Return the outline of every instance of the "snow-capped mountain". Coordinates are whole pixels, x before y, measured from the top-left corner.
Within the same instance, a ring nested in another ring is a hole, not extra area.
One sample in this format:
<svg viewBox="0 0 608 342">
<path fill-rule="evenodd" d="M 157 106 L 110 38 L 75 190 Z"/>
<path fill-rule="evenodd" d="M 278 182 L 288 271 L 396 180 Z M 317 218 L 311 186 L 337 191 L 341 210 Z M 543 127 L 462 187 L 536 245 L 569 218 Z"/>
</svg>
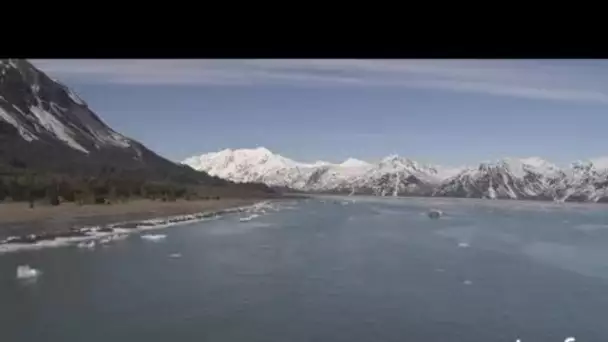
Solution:
<svg viewBox="0 0 608 342">
<path fill-rule="evenodd" d="M 310 175 L 318 168 L 322 168 L 326 163 L 322 162 L 318 162 L 314 164 L 299 163 L 290 159 L 275 154 L 264 148 L 258 148 L 254 149 L 247 149 L 235 150 L 227 149 L 214 153 L 205 154 L 198 157 L 192 157 L 187 159 L 182 163 L 197 170 L 206 172 L 212 175 L 222 178 L 241 183 L 254 182 L 260 182 L 272 186 L 281 186 L 297 188 L 303 188 Z"/>
<path fill-rule="evenodd" d="M 447 179 L 435 190 L 434 195 L 441 196 L 489 198 L 553 200 L 557 201 L 604 202 L 608 201 L 608 169 L 603 165 L 596 165 L 592 162 L 575 162 L 568 168 L 562 169 L 538 157 L 521 159 L 510 158 L 494 163 L 481 163 L 477 169 L 467 169 L 454 177 Z"/>
<path fill-rule="evenodd" d="M 587 162 L 576 162 L 572 164 L 570 169 L 566 171 L 566 176 L 557 184 L 556 189 L 557 194 L 556 199 L 560 201 L 581 201 L 604 202 L 608 202 L 608 170 L 607 165 L 592 161 Z"/>
<path fill-rule="evenodd" d="M 435 190 L 434 195 L 443 196 L 486 198 L 505 198 L 516 199 L 520 198 L 531 199 L 550 199 L 555 197 L 552 191 L 556 183 L 565 176 L 557 166 L 537 157 L 523 159 L 507 158 L 496 162 L 482 163 L 476 168 L 468 168 L 453 177 L 447 179 Z"/>
<path fill-rule="evenodd" d="M 435 167 L 420 164 L 414 161 L 394 155 L 385 158 L 376 163 L 371 163 L 352 158 L 338 164 L 320 161 L 310 164 L 295 161 L 273 153 L 267 149 L 262 147 L 254 149 L 228 149 L 218 152 L 188 158 L 182 162 L 195 169 L 207 172 L 212 175 L 238 182 L 262 182 L 271 186 L 287 187 L 299 190 L 312 191 L 349 192 L 385 195 L 430 194 L 435 186 L 441 182 L 441 176 Z"/>
<path fill-rule="evenodd" d="M 185 159 L 183 163 L 195 169 L 207 172 L 212 175 L 238 182 L 262 182 L 271 186 L 289 187 L 295 189 L 309 191 L 322 191 L 368 193 L 381 195 L 420 194 L 431 193 L 432 185 L 440 182 L 437 170 L 433 167 L 418 164 L 414 161 L 396 156 L 390 156 L 374 164 L 352 158 L 338 164 L 320 161 L 310 164 L 295 161 L 273 153 L 267 149 L 261 147 L 254 149 L 240 149 L 234 150 L 228 149 L 215 153 L 211 153 Z"/>
<path fill-rule="evenodd" d="M 573 164 L 570 168 L 562 169 L 551 163 L 538 157 L 524 158 L 507 158 L 494 162 L 484 162 L 473 168 L 469 167 L 452 168 L 421 164 L 415 161 L 395 155 L 391 155 L 376 162 L 367 162 L 352 158 L 338 164 L 319 162 L 312 164 L 298 162 L 273 153 L 265 148 L 229 150 L 187 158 L 183 163 L 199 170 L 205 171 L 212 175 L 238 182 L 262 182 L 272 186 L 280 186 L 304 191 L 372 194 L 383 196 L 401 196 L 410 195 L 507 199 L 526 199 L 568 201 L 608 201 L 608 163 L 597 165 L 592 162 Z"/>
</svg>

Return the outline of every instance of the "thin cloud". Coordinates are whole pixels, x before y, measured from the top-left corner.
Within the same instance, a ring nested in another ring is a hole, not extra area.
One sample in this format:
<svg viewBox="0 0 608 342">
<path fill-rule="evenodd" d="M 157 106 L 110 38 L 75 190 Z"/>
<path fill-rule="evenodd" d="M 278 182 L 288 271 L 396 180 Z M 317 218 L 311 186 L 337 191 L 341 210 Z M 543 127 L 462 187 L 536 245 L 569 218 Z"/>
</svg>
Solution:
<svg viewBox="0 0 608 342">
<path fill-rule="evenodd" d="M 591 69 L 571 63 L 549 64 L 541 61 L 449 60 L 309 60 L 286 59 L 282 60 L 32 60 L 34 64 L 58 79 L 77 82 L 109 84 L 154 85 L 194 85 L 245 86 L 268 85 L 307 86 L 402 87 L 440 90 L 557 101 L 573 101 L 608 104 L 607 80 L 599 78 L 608 63 L 600 64 Z"/>
<path fill-rule="evenodd" d="M 494 83 L 490 82 L 473 82 L 459 81 L 443 80 L 441 81 L 422 81 L 415 86 L 419 87 L 450 90 L 454 91 L 478 93 L 494 95 L 501 95 L 533 99 L 568 101 L 594 102 L 601 103 L 608 103 L 608 94 L 599 91 L 591 90 L 566 89 L 560 88 L 520 86 L 518 85 Z"/>
</svg>

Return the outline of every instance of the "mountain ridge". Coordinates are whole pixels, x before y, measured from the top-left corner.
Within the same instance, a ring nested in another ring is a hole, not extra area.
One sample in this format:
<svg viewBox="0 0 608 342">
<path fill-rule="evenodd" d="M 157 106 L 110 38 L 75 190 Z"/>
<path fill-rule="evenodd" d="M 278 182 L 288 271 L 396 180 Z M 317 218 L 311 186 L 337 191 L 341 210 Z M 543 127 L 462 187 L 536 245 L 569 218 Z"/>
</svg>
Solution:
<svg viewBox="0 0 608 342">
<path fill-rule="evenodd" d="M 252 149 L 226 149 L 216 153 L 209 153 L 186 158 L 182 163 L 215 176 L 237 182 L 258 181 L 268 185 L 292 188 L 301 191 L 343 193 L 362 193 L 383 196 L 434 196 L 500 199 L 523 199 L 592 202 L 608 202 L 608 163 L 595 166 L 592 160 L 572 162 L 569 168 L 562 168 L 540 157 L 529 157 L 521 158 L 507 157 L 499 160 L 482 162 L 477 165 L 458 168 L 425 164 L 393 154 L 372 162 L 351 158 L 342 163 L 302 163 L 274 153 L 263 147 Z"/>
<path fill-rule="evenodd" d="M 12 197 L 26 198 L 32 194 L 26 183 L 42 181 L 49 187 L 60 180 L 78 180 L 82 187 L 94 180 L 100 183 L 94 186 L 108 188 L 106 181 L 110 178 L 117 182 L 129 182 L 133 185 L 141 182 L 214 187 L 227 187 L 243 189 L 255 187 L 256 185 L 243 186 L 193 169 L 189 166 L 171 161 L 150 150 L 143 144 L 116 131 L 106 124 L 89 106 L 85 101 L 66 85 L 52 78 L 24 59 L 0 59 L 0 177 L 0 201 L 9 191 Z M 269 187 L 259 184 L 257 190 L 270 191 Z"/>
<path fill-rule="evenodd" d="M 54 171 L 69 171 L 75 165 L 82 166 L 83 172 L 105 166 L 119 166 L 129 169 L 147 168 L 160 169 L 174 168 L 179 165 L 164 158 L 147 148 L 142 144 L 115 131 L 90 109 L 87 103 L 65 85 L 51 78 L 25 60 L 0 60 L 0 124 L 2 144 L 0 151 L 0 160 L 5 162 L 16 159 L 37 169 L 48 169 Z M 59 162 L 54 165 L 51 159 L 55 159 Z"/>
</svg>

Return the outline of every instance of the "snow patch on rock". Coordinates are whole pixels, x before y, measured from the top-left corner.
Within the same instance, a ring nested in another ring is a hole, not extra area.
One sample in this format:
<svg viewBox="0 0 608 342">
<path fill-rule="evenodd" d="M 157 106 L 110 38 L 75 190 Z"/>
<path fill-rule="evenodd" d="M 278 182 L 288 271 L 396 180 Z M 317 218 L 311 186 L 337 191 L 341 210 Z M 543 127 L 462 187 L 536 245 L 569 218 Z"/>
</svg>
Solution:
<svg viewBox="0 0 608 342">
<path fill-rule="evenodd" d="M 77 104 L 82 106 L 86 106 L 86 104 L 76 93 L 69 89 L 66 89 L 67 94 L 71 100 Z"/>
<path fill-rule="evenodd" d="M 1 107 L 0 108 L 0 119 L 2 119 L 16 128 L 23 139 L 29 142 L 33 141 L 38 139 L 38 137 L 22 125 L 12 116 Z"/>
<path fill-rule="evenodd" d="M 31 106 L 29 111 L 38 118 L 38 122 L 48 131 L 67 144 L 72 148 L 88 154 L 89 152 L 77 142 L 73 137 L 74 134 L 72 130 L 67 127 L 56 118 L 52 114 L 45 110 L 39 107 Z"/>
</svg>

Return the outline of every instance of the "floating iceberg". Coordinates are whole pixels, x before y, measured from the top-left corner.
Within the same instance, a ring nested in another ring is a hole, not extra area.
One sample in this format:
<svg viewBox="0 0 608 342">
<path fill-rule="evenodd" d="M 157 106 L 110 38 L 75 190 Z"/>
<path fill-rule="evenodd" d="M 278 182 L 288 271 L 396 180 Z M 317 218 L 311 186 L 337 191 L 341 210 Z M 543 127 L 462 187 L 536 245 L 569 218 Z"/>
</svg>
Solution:
<svg viewBox="0 0 608 342">
<path fill-rule="evenodd" d="M 101 238 L 99 241 L 100 244 L 106 244 L 112 241 L 112 236 L 106 236 L 108 237 Z"/>
<path fill-rule="evenodd" d="M 93 240 L 89 241 L 84 241 L 77 244 L 77 247 L 80 248 L 94 248 L 95 246 L 95 241 Z"/>
<path fill-rule="evenodd" d="M 119 240 L 123 240 L 127 238 L 128 238 L 128 234 L 116 234 L 111 237 L 111 240 L 115 241 Z"/>
<path fill-rule="evenodd" d="M 443 212 L 437 209 L 432 209 L 426 214 L 430 217 L 428 218 L 436 219 L 443 215 Z"/>
<path fill-rule="evenodd" d="M 179 253 L 172 253 L 174 254 L 170 254 L 169 257 L 174 258 L 180 258 L 181 256 L 181 254 Z"/>
<path fill-rule="evenodd" d="M 249 221 L 255 218 L 259 217 L 259 215 L 257 214 L 253 214 L 247 217 L 240 218 L 240 221 L 243 222 Z"/>
<path fill-rule="evenodd" d="M 166 235 L 164 234 L 148 234 L 144 235 L 141 235 L 141 238 L 146 240 L 153 241 L 158 241 L 162 240 L 166 238 Z"/>
<path fill-rule="evenodd" d="M 17 267 L 16 275 L 18 279 L 29 279 L 34 278 L 40 275 L 41 273 L 39 270 L 32 268 L 28 265 L 21 265 Z"/>
</svg>

